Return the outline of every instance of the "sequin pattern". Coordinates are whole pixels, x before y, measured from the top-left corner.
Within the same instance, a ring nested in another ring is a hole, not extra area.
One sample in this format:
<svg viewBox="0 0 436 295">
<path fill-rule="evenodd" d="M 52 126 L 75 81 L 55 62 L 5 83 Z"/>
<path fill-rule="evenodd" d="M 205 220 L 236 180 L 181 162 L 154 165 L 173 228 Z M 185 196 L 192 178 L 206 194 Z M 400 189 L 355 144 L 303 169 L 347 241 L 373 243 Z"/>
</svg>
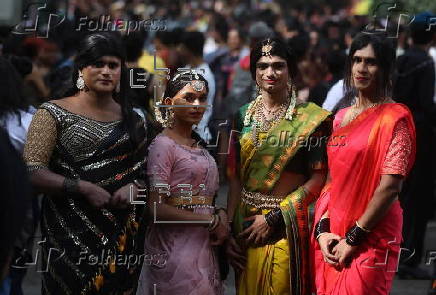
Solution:
<svg viewBox="0 0 436 295">
<path fill-rule="evenodd" d="M 394 131 L 391 143 L 389 147 L 385 161 L 382 170 L 382 174 L 395 174 L 405 176 L 407 172 L 408 162 L 411 152 L 412 145 L 412 141 L 410 132 L 407 127 L 407 123 L 403 120 L 400 120 L 396 125 Z"/>
<path fill-rule="evenodd" d="M 50 249 L 55 248 L 65 252 L 63 256 L 48 265 L 48 271 L 43 273 L 43 289 L 46 294 L 94 294 L 96 289 L 95 282 L 102 276 L 103 280 L 101 292 L 110 285 L 115 286 L 120 290 L 111 289 L 113 294 L 121 294 L 135 283 L 135 268 L 127 269 L 116 264 L 116 271 L 111 272 L 108 265 L 90 264 L 88 260 L 80 262 L 84 251 L 89 256 L 100 257 L 102 252 L 120 254 L 141 253 L 141 249 L 136 249 L 133 241 L 136 232 L 129 224 L 141 221 L 136 219 L 142 215 L 135 206 L 130 206 L 126 209 L 93 208 L 83 196 L 78 195 L 50 196 L 44 196 L 42 207 L 42 235 L 46 240 L 43 246 L 45 255 L 49 255 Z M 27 166 L 31 172 L 42 169 L 46 169 L 66 177 L 85 180 L 98 185 L 112 194 L 120 188 L 145 175 L 146 157 L 146 133 L 144 120 L 137 115 L 138 124 L 136 124 L 141 141 L 136 147 L 132 145 L 128 134 L 121 121 L 101 122 L 70 112 L 53 103 L 43 103 L 36 113 L 30 126 L 24 156 Z M 123 241 L 123 247 L 119 247 L 120 236 Z M 72 276 L 71 272 L 78 274 Z"/>
</svg>

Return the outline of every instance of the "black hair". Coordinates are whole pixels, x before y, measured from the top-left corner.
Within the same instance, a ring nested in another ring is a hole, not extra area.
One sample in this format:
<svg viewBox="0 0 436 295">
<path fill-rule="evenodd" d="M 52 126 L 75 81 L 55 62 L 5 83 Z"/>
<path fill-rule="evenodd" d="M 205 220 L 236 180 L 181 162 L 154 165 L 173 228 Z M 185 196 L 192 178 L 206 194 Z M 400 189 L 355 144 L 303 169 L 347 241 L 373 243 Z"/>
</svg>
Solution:
<svg viewBox="0 0 436 295">
<path fill-rule="evenodd" d="M 161 43 L 165 45 L 170 47 L 178 43 L 177 36 L 179 32 L 178 30 L 176 34 L 172 31 L 157 31 L 154 37 L 156 39 L 160 40 Z"/>
<path fill-rule="evenodd" d="M 135 32 L 130 32 L 130 33 L 123 36 L 123 43 L 125 48 L 126 54 L 126 61 L 129 62 L 135 62 L 142 56 L 144 47 L 144 44 L 147 36 L 146 35 L 143 31 L 133 31 Z"/>
<path fill-rule="evenodd" d="M 343 51 L 339 50 L 333 50 L 328 53 L 326 57 L 326 61 L 328 66 L 329 71 L 335 76 L 342 76 L 344 71 L 344 66 L 346 59 L 346 55 Z"/>
<path fill-rule="evenodd" d="M 229 29 L 229 34 L 232 30 L 236 31 L 239 37 L 241 44 L 246 44 L 247 40 L 247 33 L 242 27 L 238 26 L 237 26 Z M 229 39 L 226 39 L 226 43 L 228 40 Z"/>
<path fill-rule="evenodd" d="M 22 78 L 20 74 L 11 62 L 11 61 L 4 57 L 5 56 L 0 56 L 0 77 L 2 77 L 0 80 L 0 91 L 1 95 L 0 104 L 0 118 L 4 117 L 8 113 L 15 112 L 19 117 L 19 110 L 27 111 L 30 105 L 30 102 L 27 96 L 24 95 L 23 90 L 23 82 Z M 14 57 L 15 63 L 20 58 Z"/>
<path fill-rule="evenodd" d="M 351 45 L 349 54 L 347 57 L 345 65 L 344 86 L 344 93 L 355 93 L 355 89 L 352 85 L 352 75 L 353 57 L 356 51 L 361 49 L 371 44 L 375 54 L 376 63 L 379 68 L 378 75 L 376 79 L 376 89 L 375 98 L 379 99 L 389 97 L 392 91 L 392 83 L 391 81 L 395 63 L 395 59 L 396 53 L 391 40 L 388 39 L 386 33 L 366 32 L 362 32 L 355 37 Z"/>
<path fill-rule="evenodd" d="M 435 31 L 435 30 L 431 28 L 431 26 L 425 23 L 417 22 L 413 22 L 410 26 L 411 37 L 415 45 L 426 45 L 432 42 Z"/>
<path fill-rule="evenodd" d="M 262 41 L 257 43 L 252 50 L 250 54 L 250 69 L 251 75 L 254 81 L 256 81 L 256 64 L 258 60 L 262 57 L 262 46 L 269 44 L 272 46 L 270 53 L 273 56 L 278 56 L 286 60 L 289 72 L 290 78 L 295 79 L 298 75 L 298 69 L 297 64 L 296 57 L 293 53 L 288 45 L 279 38 L 272 38 L 270 39 L 266 39 Z"/>
<path fill-rule="evenodd" d="M 194 56 L 201 57 L 203 56 L 203 49 L 205 41 L 205 38 L 202 32 L 184 32 L 182 37 L 181 40 L 181 44 L 183 44 Z"/>
<path fill-rule="evenodd" d="M 226 42 L 227 40 L 229 30 L 229 26 L 227 21 L 225 17 L 223 15 L 216 13 L 213 18 L 213 28 L 220 36 L 223 42 Z"/>
<path fill-rule="evenodd" d="M 168 82 L 164 95 L 164 98 L 172 98 L 182 89 L 188 84 L 192 81 L 196 80 L 197 81 L 203 81 L 205 84 L 207 94 L 209 90 L 208 82 L 201 73 L 196 74 L 192 72 L 187 71 L 176 75 Z M 196 143 L 206 149 L 206 144 L 194 130 L 191 135 L 192 138 L 195 139 Z M 160 111 L 162 110 L 157 110 Z"/>
<path fill-rule="evenodd" d="M 127 128 L 131 141 L 134 144 L 139 142 L 135 124 L 133 107 L 130 98 L 130 92 L 127 69 L 125 65 L 125 51 L 119 34 L 115 32 L 101 32 L 88 35 L 79 43 L 77 54 L 75 58 L 72 74 L 71 88 L 65 92 L 64 96 L 73 96 L 79 92 L 76 83 L 79 75 L 79 71 L 88 66 L 92 65 L 104 56 L 113 56 L 119 58 L 121 62 L 120 91 L 117 94 L 114 90 L 113 98 L 121 107 L 124 126 Z"/>
<path fill-rule="evenodd" d="M 18 72 L 23 79 L 24 77 L 32 72 L 33 66 L 31 59 L 27 57 L 24 56 L 20 56 L 11 55 L 7 56 L 8 59 Z"/>
<path fill-rule="evenodd" d="M 164 98 L 168 98 L 166 97 L 172 98 L 182 89 L 188 84 L 192 81 L 195 80 L 203 81 L 204 82 L 206 87 L 206 91 L 209 92 L 209 88 L 207 80 L 204 78 L 202 74 L 198 73 L 196 75 L 192 72 L 187 71 L 176 75 L 168 82 L 164 95 Z"/>
</svg>

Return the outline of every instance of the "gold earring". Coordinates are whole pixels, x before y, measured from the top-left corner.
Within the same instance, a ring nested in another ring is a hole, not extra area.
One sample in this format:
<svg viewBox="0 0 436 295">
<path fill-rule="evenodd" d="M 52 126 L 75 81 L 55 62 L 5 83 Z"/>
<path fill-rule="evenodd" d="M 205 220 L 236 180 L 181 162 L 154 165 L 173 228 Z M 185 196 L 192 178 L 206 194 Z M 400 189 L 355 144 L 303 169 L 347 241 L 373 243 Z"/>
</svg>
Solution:
<svg viewBox="0 0 436 295">
<path fill-rule="evenodd" d="M 255 96 L 258 96 L 262 94 L 262 92 L 260 91 L 262 91 L 260 87 L 259 88 L 258 84 L 256 84 L 256 91 L 257 95 Z"/>
<path fill-rule="evenodd" d="M 166 125 L 166 127 L 172 128 L 174 124 L 174 112 L 173 108 L 169 108 L 167 109 L 166 122 L 167 127 Z"/>
<path fill-rule="evenodd" d="M 174 112 L 172 108 L 168 107 L 165 101 L 166 100 L 165 98 L 161 100 L 163 101 L 158 102 L 156 106 L 155 107 L 155 115 L 156 119 L 164 128 L 169 127 L 169 128 L 173 127 L 174 121 Z M 161 110 L 161 105 L 165 105 L 165 112 L 164 110 L 165 115 L 163 117 L 163 113 Z"/>
</svg>

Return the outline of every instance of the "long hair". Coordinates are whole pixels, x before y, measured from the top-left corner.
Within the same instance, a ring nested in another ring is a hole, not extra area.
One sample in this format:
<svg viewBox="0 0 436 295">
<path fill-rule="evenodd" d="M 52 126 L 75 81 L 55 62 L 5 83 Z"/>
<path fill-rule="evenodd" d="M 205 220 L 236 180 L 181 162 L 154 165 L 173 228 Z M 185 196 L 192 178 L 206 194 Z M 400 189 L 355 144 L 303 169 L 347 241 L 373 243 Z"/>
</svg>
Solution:
<svg viewBox="0 0 436 295">
<path fill-rule="evenodd" d="M 123 121 L 124 126 L 127 128 L 129 135 L 133 144 L 139 143 L 137 132 L 136 123 L 134 115 L 132 103 L 130 99 L 130 92 L 127 69 L 125 65 L 126 55 L 121 39 L 116 33 L 102 32 L 88 35 L 79 43 L 78 52 L 74 61 L 72 76 L 71 87 L 65 92 L 64 96 L 73 96 L 79 92 L 76 83 L 79 75 L 79 71 L 88 66 L 93 64 L 104 56 L 115 56 L 121 60 L 120 90 L 117 94 L 114 90 L 113 96 L 114 100 L 121 106 Z"/>
<path fill-rule="evenodd" d="M 286 60 L 290 77 L 294 81 L 298 75 L 298 70 L 296 56 L 292 51 L 292 49 L 284 42 L 278 38 L 270 38 L 257 43 L 253 48 L 250 54 L 250 69 L 251 75 L 253 80 L 256 81 L 256 64 L 258 60 L 262 57 L 262 47 L 267 44 L 272 46 L 270 53 L 273 56 L 278 56 Z"/>
<path fill-rule="evenodd" d="M 395 51 L 392 42 L 387 37 L 385 33 L 364 32 L 358 34 L 354 39 L 351 45 L 349 54 L 346 60 L 344 80 L 344 93 L 357 93 L 352 82 L 352 77 L 353 57 L 356 51 L 361 49 L 371 44 L 375 54 L 376 63 L 379 67 L 378 74 L 376 78 L 376 86 L 375 97 L 378 101 L 383 98 L 390 97 L 392 93 L 392 76 L 395 63 Z"/>
<path fill-rule="evenodd" d="M 0 119 L 9 113 L 16 113 L 19 117 L 19 110 L 27 111 L 30 105 L 29 99 L 24 95 L 23 90 L 23 81 L 21 76 L 10 60 L 0 55 L 0 91 L 1 95 L 0 104 Z"/>
</svg>

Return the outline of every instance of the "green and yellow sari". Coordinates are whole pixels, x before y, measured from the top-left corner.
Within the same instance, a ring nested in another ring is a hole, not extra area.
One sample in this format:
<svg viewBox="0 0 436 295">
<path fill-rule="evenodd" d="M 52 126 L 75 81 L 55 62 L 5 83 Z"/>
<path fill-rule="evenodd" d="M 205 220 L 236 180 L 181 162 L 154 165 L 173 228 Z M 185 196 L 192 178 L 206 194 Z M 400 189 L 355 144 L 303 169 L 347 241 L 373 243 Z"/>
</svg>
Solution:
<svg viewBox="0 0 436 295">
<path fill-rule="evenodd" d="M 236 122 L 236 129 L 241 132 L 236 150 L 236 161 L 239 166 L 241 183 L 246 191 L 253 192 L 259 192 L 265 195 L 272 192 L 275 185 L 291 162 L 307 165 L 312 169 L 326 169 L 326 163 L 325 144 L 328 134 L 322 131 L 323 122 L 329 121 L 330 113 L 312 103 L 296 105 L 293 120 L 288 120 L 284 118 L 267 132 L 260 135 L 261 139 L 256 147 L 252 134 L 253 122 L 244 127 L 244 118 L 247 111 L 248 105 L 243 106 L 240 110 Z M 309 255 L 309 207 L 315 201 L 316 197 L 306 193 L 302 186 L 300 187 L 288 195 L 277 205 L 281 209 L 286 227 L 286 233 L 274 241 L 264 246 L 255 248 L 250 247 L 246 248 L 247 264 L 244 271 L 239 278 L 238 295 L 275 295 L 284 294 L 301 295 L 310 294 L 311 288 Z M 250 216 L 268 213 L 272 208 L 265 209 L 241 201 L 236 209 L 233 221 L 233 230 L 236 235 L 242 232 L 244 219 Z M 317 139 L 317 146 L 310 148 L 313 143 L 313 138 Z"/>
</svg>

